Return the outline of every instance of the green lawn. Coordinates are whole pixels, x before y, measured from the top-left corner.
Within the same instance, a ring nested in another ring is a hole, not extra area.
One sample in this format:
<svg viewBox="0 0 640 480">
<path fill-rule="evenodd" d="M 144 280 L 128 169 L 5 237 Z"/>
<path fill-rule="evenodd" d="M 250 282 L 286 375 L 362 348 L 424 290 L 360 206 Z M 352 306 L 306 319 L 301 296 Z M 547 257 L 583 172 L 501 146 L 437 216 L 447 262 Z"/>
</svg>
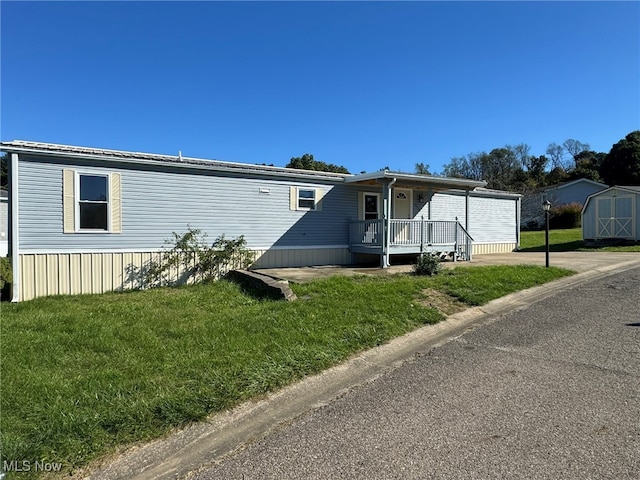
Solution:
<svg viewBox="0 0 640 480">
<path fill-rule="evenodd" d="M 290 303 L 256 298 L 228 281 L 179 288 L 94 295 L 43 298 L 17 304 L 3 304 L 0 318 L 1 386 L 1 461 L 60 462 L 67 473 L 121 446 L 162 436 L 174 427 L 203 419 L 209 414 L 259 396 L 335 364 L 361 350 L 377 345 L 422 325 L 437 322 L 444 318 L 438 311 L 420 304 L 424 289 L 436 289 L 469 305 L 479 305 L 506 294 L 571 274 L 568 270 L 527 266 L 494 266 L 448 270 L 433 278 L 404 275 L 347 278 L 335 277 L 302 285 L 291 285 L 300 300 Z M 23 479 L 37 475 L 32 471 L 27 474 L 9 474 Z"/>
<path fill-rule="evenodd" d="M 589 247 L 584 245 L 581 228 L 576 228 L 572 229 L 566 229 L 550 230 L 549 236 L 550 250 L 558 252 L 573 251 L 602 251 L 625 252 L 640 252 L 640 244 L 619 246 L 597 246 Z M 521 233 L 521 251 L 545 251 L 545 231 L 527 231 Z"/>
</svg>

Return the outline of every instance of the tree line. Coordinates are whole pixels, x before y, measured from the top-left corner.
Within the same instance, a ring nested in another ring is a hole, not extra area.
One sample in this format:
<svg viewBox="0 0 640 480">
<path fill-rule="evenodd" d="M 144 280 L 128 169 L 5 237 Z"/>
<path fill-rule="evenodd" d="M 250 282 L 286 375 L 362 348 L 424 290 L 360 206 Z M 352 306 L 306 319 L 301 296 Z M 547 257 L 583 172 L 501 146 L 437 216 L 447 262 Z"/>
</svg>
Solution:
<svg viewBox="0 0 640 480">
<path fill-rule="evenodd" d="M 561 144 L 551 143 L 543 155 L 532 155 L 530 146 L 526 144 L 508 145 L 485 152 L 471 153 L 465 156 L 452 158 L 450 162 L 444 165 L 442 172 L 433 174 L 430 170 L 430 166 L 424 162 L 416 163 L 414 174 L 486 180 L 488 188 L 523 193 L 553 184 L 584 178 L 612 185 L 640 185 L 640 129 L 632 132 L 612 146 L 609 152 L 598 152 L 591 150 L 590 145 L 574 139 L 567 139 Z M 286 167 L 309 170 L 342 173 L 350 173 L 345 167 L 318 161 L 310 154 L 305 154 L 300 157 L 292 157 Z"/>
<path fill-rule="evenodd" d="M 544 155 L 535 156 L 530 153 L 530 146 L 524 143 L 513 146 L 508 145 L 494 149 L 489 152 L 472 153 L 462 157 L 452 158 L 450 162 L 443 167 L 442 176 L 486 180 L 488 188 L 512 191 L 523 193 L 552 184 L 584 178 L 605 183 L 609 185 L 640 185 L 640 130 L 632 132 L 611 147 L 609 153 L 592 151 L 590 145 L 574 139 L 567 139 L 562 144 L 552 143 L 548 146 Z"/>
</svg>

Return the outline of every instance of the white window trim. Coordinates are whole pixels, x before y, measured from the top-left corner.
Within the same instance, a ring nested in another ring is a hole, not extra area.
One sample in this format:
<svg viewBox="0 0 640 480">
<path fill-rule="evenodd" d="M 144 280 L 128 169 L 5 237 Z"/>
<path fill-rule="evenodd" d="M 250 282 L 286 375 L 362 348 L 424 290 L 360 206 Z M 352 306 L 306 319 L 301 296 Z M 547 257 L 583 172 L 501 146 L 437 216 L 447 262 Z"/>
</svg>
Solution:
<svg viewBox="0 0 640 480">
<path fill-rule="evenodd" d="M 316 188 L 296 187 L 296 210 L 303 211 L 316 211 L 318 206 L 317 190 Z M 311 199 L 307 198 L 300 198 L 300 191 L 309 191 L 313 192 L 313 208 L 305 207 L 300 207 L 300 200 L 305 200 L 307 201 Z"/>
<path fill-rule="evenodd" d="M 75 171 L 74 187 L 75 199 L 74 197 L 75 229 L 76 233 L 112 233 L 112 213 L 111 211 L 112 207 L 111 194 L 112 190 L 111 179 L 111 175 L 107 173 L 101 173 L 85 171 Z M 107 230 L 99 229 L 80 229 L 80 176 L 99 176 L 107 178 Z"/>
<path fill-rule="evenodd" d="M 382 217 L 381 212 L 381 194 L 376 192 L 362 192 L 362 207 L 361 216 L 362 220 L 366 220 L 366 196 L 373 196 L 377 197 L 377 211 L 378 221 Z"/>
</svg>

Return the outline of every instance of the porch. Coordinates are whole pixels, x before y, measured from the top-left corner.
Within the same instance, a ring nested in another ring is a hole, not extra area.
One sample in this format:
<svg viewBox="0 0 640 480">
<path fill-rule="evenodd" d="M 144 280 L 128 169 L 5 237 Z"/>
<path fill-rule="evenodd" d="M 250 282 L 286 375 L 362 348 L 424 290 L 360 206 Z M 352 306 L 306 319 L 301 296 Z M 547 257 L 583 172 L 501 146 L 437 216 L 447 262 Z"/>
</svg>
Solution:
<svg viewBox="0 0 640 480">
<path fill-rule="evenodd" d="M 463 226 L 457 221 L 438 221 L 419 219 L 391 219 L 387 221 L 388 227 L 385 232 L 385 222 L 382 218 L 373 220 L 365 220 L 351 221 L 349 225 L 349 248 L 354 253 L 359 253 L 383 255 L 399 254 L 442 253 L 451 254 L 455 262 L 459 259 L 470 261 L 472 256 L 472 244 L 473 240 Z M 384 249 L 387 244 L 389 249 Z"/>
</svg>

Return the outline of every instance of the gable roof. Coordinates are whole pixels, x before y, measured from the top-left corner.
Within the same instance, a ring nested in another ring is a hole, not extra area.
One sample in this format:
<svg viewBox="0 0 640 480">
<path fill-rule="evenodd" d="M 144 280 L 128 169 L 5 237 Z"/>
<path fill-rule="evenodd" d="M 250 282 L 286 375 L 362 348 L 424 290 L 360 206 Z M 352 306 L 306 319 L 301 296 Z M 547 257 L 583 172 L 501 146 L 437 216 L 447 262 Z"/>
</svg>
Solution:
<svg viewBox="0 0 640 480">
<path fill-rule="evenodd" d="M 580 178 L 575 180 L 566 182 L 562 182 L 554 186 L 550 186 L 550 188 L 561 189 L 566 188 L 573 185 L 577 183 L 588 183 L 597 186 L 604 188 L 602 189 L 609 187 L 606 184 L 589 179 L 584 178 Z"/>
<path fill-rule="evenodd" d="M 606 184 L 589 179 L 584 178 L 580 178 L 572 181 L 563 182 L 534 189 L 528 194 L 535 194 L 540 193 L 547 192 L 551 190 L 557 190 L 569 187 L 575 184 L 580 183 L 588 183 L 601 188 L 604 189 L 608 187 Z"/>
<path fill-rule="evenodd" d="M 616 189 L 636 194 L 640 194 L 640 186 L 621 186 L 613 186 L 600 191 L 588 196 L 586 199 L 582 209 L 582 213 L 583 215 L 589 203 L 592 198 L 603 194 L 609 191 Z"/>
</svg>

